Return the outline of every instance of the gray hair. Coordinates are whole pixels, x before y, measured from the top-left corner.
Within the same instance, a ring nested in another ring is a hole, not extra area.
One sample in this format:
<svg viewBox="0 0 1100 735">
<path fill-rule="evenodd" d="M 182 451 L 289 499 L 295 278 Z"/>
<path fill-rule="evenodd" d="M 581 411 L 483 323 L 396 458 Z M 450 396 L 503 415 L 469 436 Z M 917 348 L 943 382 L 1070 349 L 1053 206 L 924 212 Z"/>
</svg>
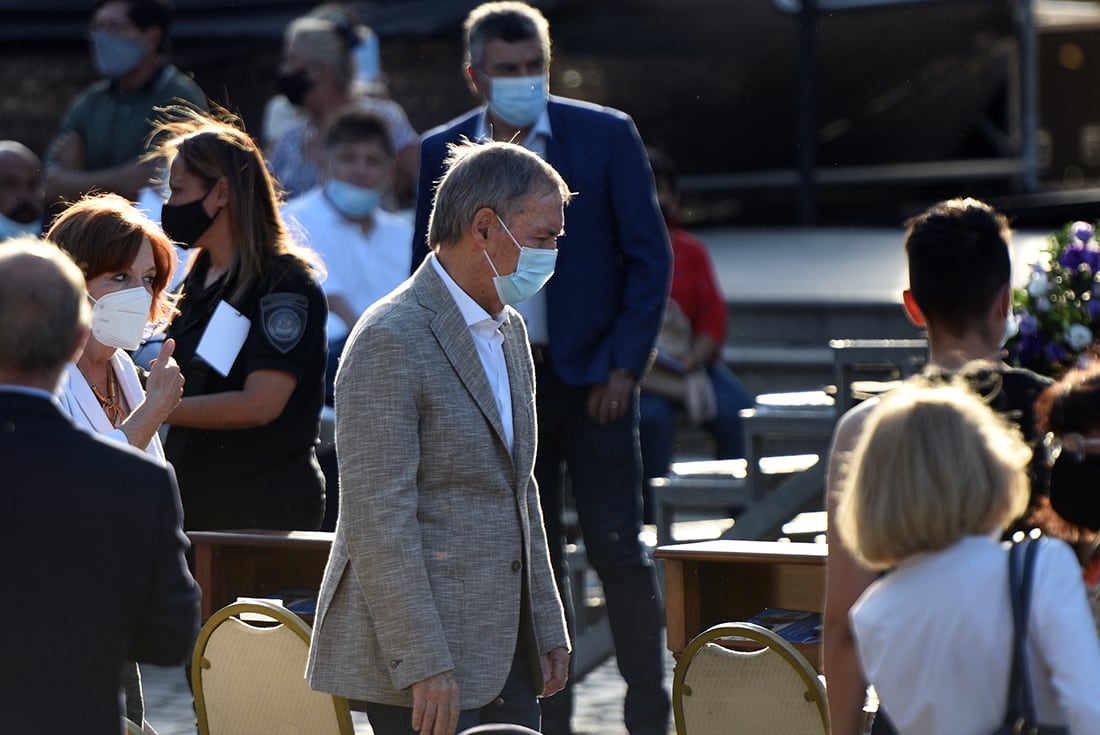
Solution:
<svg viewBox="0 0 1100 735">
<path fill-rule="evenodd" d="M 90 311 L 83 274 L 69 256 L 52 243 L 33 237 L 20 237 L 6 241 L 0 251 L 0 324 L 0 369 L 36 375 L 58 373 L 71 358 L 80 332 L 90 322 Z"/>
<path fill-rule="evenodd" d="M 490 208 L 503 218 L 521 211 L 523 199 L 531 194 L 560 193 L 563 204 L 568 203 L 572 196 L 567 185 L 555 169 L 533 153 L 517 144 L 502 142 L 473 143 L 467 140 L 450 146 L 443 176 L 437 184 L 428 225 L 428 241 L 433 249 L 449 247 L 459 242 L 481 208 Z"/>
<path fill-rule="evenodd" d="M 509 43 L 537 38 L 542 45 L 545 63 L 548 69 L 551 58 L 551 45 L 548 21 L 540 10 L 522 2 L 510 1 L 484 3 L 471 11 L 464 24 L 465 62 L 476 68 L 481 68 L 485 43 L 496 38 Z"/>
<path fill-rule="evenodd" d="M 330 70 L 338 86 L 344 90 L 350 90 L 354 79 L 354 61 L 348 39 L 332 21 L 320 18 L 305 16 L 292 21 L 287 28 L 285 38 L 286 47 L 295 44 L 304 57 L 307 64 L 320 65 Z"/>
</svg>

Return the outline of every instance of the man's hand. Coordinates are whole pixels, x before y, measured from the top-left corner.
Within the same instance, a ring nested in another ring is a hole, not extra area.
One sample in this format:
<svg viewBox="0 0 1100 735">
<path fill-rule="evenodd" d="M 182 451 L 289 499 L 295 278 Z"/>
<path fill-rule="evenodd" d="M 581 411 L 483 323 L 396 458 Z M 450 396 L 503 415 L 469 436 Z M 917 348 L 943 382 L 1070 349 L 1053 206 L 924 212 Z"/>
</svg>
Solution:
<svg viewBox="0 0 1100 735">
<path fill-rule="evenodd" d="M 608 383 L 604 385 L 595 385 L 590 388 L 587 404 L 587 410 L 589 417 L 600 424 L 607 424 L 621 418 L 630 406 L 635 379 L 623 369 L 615 369 L 610 373 Z"/>
<path fill-rule="evenodd" d="M 423 735 L 454 735 L 457 727 L 460 712 L 459 705 L 459 688 L 454 671 L 447 671 L 412 684 L 413 703 L 412 728 Z"/>
<path fill-rule="evenodd" d="M 567 682 L 570 654 L 566 648 L 560 647 L 552 650 L 543 656 L 541 662 L 544 686 L 541 696 L 548 697 L 562 690 Z"/>
</svg>

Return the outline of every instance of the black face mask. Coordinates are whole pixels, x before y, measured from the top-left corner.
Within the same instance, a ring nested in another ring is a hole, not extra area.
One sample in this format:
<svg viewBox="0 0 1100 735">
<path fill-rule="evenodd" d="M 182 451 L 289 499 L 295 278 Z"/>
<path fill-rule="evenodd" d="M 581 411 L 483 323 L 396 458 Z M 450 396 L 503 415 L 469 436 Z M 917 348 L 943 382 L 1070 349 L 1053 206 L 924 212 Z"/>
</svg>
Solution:
<svg viewBox="0 0 1100 735">
<path fill-rule="evenodd" d="M 289 102 L 297 107 L 303 103 L 305 97 L 316 84 L 304 67 L 296 71 L 278 76 L 278 86 L 281 93 L 285 95 Z"/>
<path fill-rule="evenodd" d="M 1094 530 L 1100 530 L 1100 455 L 1086 455 L 1080 463 L 1069 453 L 1064 453 L 1052 466 L 1050 476 L 1050 502 L 1055 511 L 1068 522 Z"/>
<path fill-rule="evenodd" d="M 163 204 L 161 214 L 161 225 L 166 235 L 185 249 L 190 249 L 194 247 L 196 242 L 207 232 L 214 220 L 205 210 L 203 204 L 208 194 L 188 204 L 178 205 Z"/>
</svg>

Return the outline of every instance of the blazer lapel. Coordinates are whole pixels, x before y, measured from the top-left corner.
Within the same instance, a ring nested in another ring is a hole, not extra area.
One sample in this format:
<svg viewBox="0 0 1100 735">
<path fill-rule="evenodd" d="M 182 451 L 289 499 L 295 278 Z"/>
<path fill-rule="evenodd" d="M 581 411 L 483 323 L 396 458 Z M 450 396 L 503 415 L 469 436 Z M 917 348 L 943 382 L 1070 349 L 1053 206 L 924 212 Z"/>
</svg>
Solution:
<svg viewBox="0 0 1100 735">
<path fill-rule="evenodd" d="M 70 382 L 71 394 L 75 399 L 78 407 L 84 416 L 86 425 L 91 426 L 98 433 L 109 433 L 114 429 L 89 384 L 77 367 L 75 363 L 70 363 L 66 366 L 67 378 Z M 138 404 L 130 403 L 131 407 Z"/>
<path fill-rule="evenodd" d="M 573 188 L 573 175 L 569 151 L 569 129 L 567 117 L 558 113 L 561 109 L 551 96 L 547 106 L 548 115 L 550 120 L 551 136 L 547 142 L 546 153 L 546 160 L 562 177 L 569 186 Z"/>
<path fill-rule="evenodd" d="M 533 370 L 528 345 L 522 330 L 513 322 L 521 317 L 512 312 L 501 327 L 504 337 L 503 348 L 509 381 L 513 421 L 513 459 L 517 474 L 517 487 L 523 487 L 534 461 L 535 443 L 535 419 L 531 391 L 534 383 Z"/>
<path fill-rule="evenodd" d="M 445 354 L 462 382 L 489 422 L 500 441 L 506 446 L 502 421 L 490 386 L 467 325 L 446 286 L 434 270 L 429 258 L 422 264 L 415 277 L 421 303 L 434 312 L 430 327 Z"/>
</svg>

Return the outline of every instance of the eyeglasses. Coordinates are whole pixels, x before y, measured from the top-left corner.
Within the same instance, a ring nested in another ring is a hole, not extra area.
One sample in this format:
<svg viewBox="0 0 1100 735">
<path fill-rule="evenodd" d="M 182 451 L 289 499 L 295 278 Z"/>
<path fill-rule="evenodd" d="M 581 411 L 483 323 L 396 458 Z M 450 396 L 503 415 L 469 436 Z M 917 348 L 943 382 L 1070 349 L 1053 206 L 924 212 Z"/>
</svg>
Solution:
<svg viewBox="0 0 1100 735">
<path fill-rule="evenodd" d="M 1076 463 L 1083 462 L 1087 454 L 1100 452 L 1100 437 L 1085 437 L 1078 433 L 1066 433 L 1059 436 L 1049 431 L 1043 438 L 1042 445 L 1044 456 L 1048 466 L 1052 466 L 1063 453 L 1068 453 Z"/>
</svg>

